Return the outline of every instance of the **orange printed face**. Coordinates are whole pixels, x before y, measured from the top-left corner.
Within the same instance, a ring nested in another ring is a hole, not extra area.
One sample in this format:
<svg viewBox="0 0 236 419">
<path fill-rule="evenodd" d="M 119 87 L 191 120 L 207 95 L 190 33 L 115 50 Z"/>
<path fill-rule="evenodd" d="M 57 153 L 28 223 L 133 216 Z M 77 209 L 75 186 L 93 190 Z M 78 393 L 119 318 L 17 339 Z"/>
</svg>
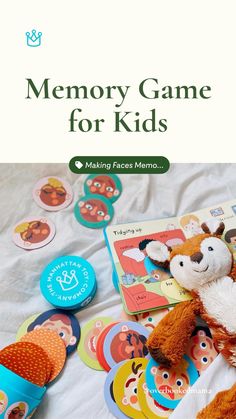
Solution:
<svg viewBox="0 0 236 419">
<path fill-rule="evenodd" d="M 50 228 L 48 224 L 44 222 L 38 221 L 34 221 L 30 222 L 28 227 L 24 232 L 20 233 L 21 237 L 24 242 L 34 243 L 38 243 L 43 241 L 49 236 L 50 232 Z"/>
<path fill-rule="evenodd" d="M 143 373 L 143 369 L 141 367 L 140 369 L 140 364 L 136 366 L 134 361 L 132 365 L 132 371 L 130 375 L 128 376 L 124 386 L 124 395 L 122 401 L 123 405 L 129 405 L 133 408 L 137 410 L 141 411 L 137 396 L 138 388 L 138 383 L 139 379 Z"/>
<path fill-rule="evenodd" d="M 97 360 L 96 352 L 96 348 L 97 340 L 98 336 L 104 327 L 105 326 L 103 322 L 101 321 L 97 321 L 94 325 L 93 327 L 88 333 L 86 337 L 84 342 L 84 346 L 85 350 L 89 357 L 95 360 Z"/>
<path fill-rule="evenodd" d="M 57 187 L 53 186 L 49 184 L 46 184 L 41 188 L 40 193 L 40 198 L 44 204 L 48 205 L 49 206 L 57 206 L 62 204 L 65 202 L 67 193 L 65 189 L 62 185 Z"/>
<path fill-rule="evenodd" d="M 210 337 L 207 336 L 204 330 L 199 330 L 196 335 L 191 338 L 188 348 L 186 353 L 192 360 L 196 368 L 200 374 L 211 364 L 218 354 L 214 346 L 213 341 Z"/>
<path fill-rule="evenodd" d="M 116 189 L 115 181 L 114 183 L 113 179 L 108 176 L 104 175 L 101 175 L 96 177 L 93 179 L 89 179 L 87 182 L 87 186 L 88 184 L 91 193 L 95 194 L 99 194 L 104 196 L 108 198 L 113 198 L 111 197 L 116 196 L 120 193 L 118 189 Z"/>
<path fill-rule="evenodd" d="M 90 222 L 99 222 L 104 221 L 102 220 L 108 221 L 110 218 L 107 207 L 102 201 L 95 199 L 90 199 L 86 201 L 80 201 L 79 204 L 81 216 L 87 221 Z"/>
<path fill-rule="evenodd" d="M 133 330 L 126 330 L 128 331 L 123 331 L 119 333 L 113 338 L 110 349 L 112 357 L 117 363 L 126 359 L 132 359 L 136 357 L 144 357 L 148 354 L 148 350 L 146 344 L 146 337 Z"/>
<path fill-rule="evenodd" d="M 154 376 L 156 386 L 157 390 L 161 393 L 162 396 L 169 400 L 178 400 L 182 398 L 186 393 L 189 387 L 189 383 L 190 383 L 188 374 L 187 369 L 173 368 L 167 370 L 165 367 L 160 366 L 156 367 L 152 367 L 151 372 Z"/>
</svg>

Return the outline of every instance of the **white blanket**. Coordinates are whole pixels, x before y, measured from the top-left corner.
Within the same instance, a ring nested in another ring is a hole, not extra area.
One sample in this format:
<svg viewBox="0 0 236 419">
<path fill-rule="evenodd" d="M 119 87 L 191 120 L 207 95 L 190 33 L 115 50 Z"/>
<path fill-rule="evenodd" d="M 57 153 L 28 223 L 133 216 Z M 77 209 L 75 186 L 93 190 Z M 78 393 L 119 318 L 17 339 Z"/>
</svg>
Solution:
<svg viewBox="0 0 236 419">
<path fill-rule="evenodd" d="M 23 321 L 33 314 L 41 312 L 51 308 L 40 293 L 39 286 L 39 277 L 44 267 L 53 259 L 62 255 L 79 255 L 87 259 L 93 266 L 96 272 L 98 284 L 97 296 L 88 307 L 76 315 L 82 325 L 94 317 L 101 315 L 110 315 L 118 318 L 121 308 L 120 297 L 113 287 L 111 278 L 112 270 L 111 263 L 101 230 L 90 230 L 78 224 L 73 215 L 73 204 L 63 211 L 47 214 L 54 222 L 57 230 L 56 238 L 46 247 L 29 252 L 15 246 L 11 239 L 13 225 L 26 216 L 45 215 L 45 211 L 37 206 L 32 199 L 32 187 L 39 178 L 49 175 L 57 175 L 67 179 L 74 186 L 74 202 L 82 192 L 85 176 L 72 175 L 65 165 L 42 164 L 30 165 L 0 165 L 0 186 L 1 194 L 0 217 L 0 276 L 1 280 L 0 307 L 0 348 L 14 342 L 16 331 Z M 119 223 L 160 218 L 181 214 L 225 201 L 236 197 L 236 165 L 214 165 L 190 164 L 188 165 L 172 165 L 168 173 L 163 175 L 121 175 L 123 190 L 122 197 L 114 204 L 115 212 L 113 223 Z M 112 418 L 106 407 L 103 396 L 103 385 L 106 376 L 105 372 L 95 371 L 84 365 L 76 352 L 67 361 L 64 371 L 55 383 L 50 386 L 44 401 L 34 416 L 39 419 L 107 419 Z M 210 377 L 208 382 L 212 391 L 227 387 L 236 379 L 235 371 L 224 364 L 219 357 L 205 374 Z M 172 416 L 175 419 L 185 417 L 191 419 L 195 417 L 191 410 L 195 412 L 206 402 L 206 395 L 188 395 Z M 218 364 L 220 363 L 223 378 L 219 377 Z M 185 414 L 181 414 L 181 405 L 185 408 Z M 186 416 L 187 407 L 189 414 Z"/>
</svg>

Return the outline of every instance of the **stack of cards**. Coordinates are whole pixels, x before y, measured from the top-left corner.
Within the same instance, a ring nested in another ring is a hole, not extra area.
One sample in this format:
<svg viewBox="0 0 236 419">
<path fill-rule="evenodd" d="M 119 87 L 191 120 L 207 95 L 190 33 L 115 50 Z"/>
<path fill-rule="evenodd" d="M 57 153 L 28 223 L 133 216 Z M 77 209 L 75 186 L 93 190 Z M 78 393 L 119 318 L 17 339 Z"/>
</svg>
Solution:
<svg viewBox="0 0 236 419">
<path fill-rule="evenodd" d="M 18 417 L 23 418 L 30 417 L 41 402 L 46 390 L 46 386 L 57 378 L 61 372 L 65 364 L 66 356 L 73 352 L 76 348 L 80 338 L 80 326 L 76 317 L 70 313 L 62 310 L 54 309 L 40 314 L 34 315 L 25 321 L 19 329 L 16 338 L 16 342 L 6 347 L 0 351 L 0 418 L 7 418 Z"/>
<path fill-rule="evenodd" d="M 145 327 L 136 322 L 129 321 L 115 322 L 112 318 L 100 317 L 92 320 L 83 327 L 81 333 L 81 339 L 78 348 L 78 352 L 82 361 L 92 368 L 99 370 L 104 370 L 109 371 L 113 366 L 122 361 L 133 358 L 137 356 L 142 357 L 146 357 L 148 354 L 146 343 L 149 332 Z"/>
<path fill-rule="evenodd" d="M 214 347 L 210 331 L 205 325 L 198 325 L 192 335 L 185 355 L 179 365 L 175 368 L 167 369 L 156 363 L 149 355 L 146 343 L 149 334 L 167 312 L 167 308 L 138 316 L 127 316 L 123 311 L 117 321 L 108 317 L 98 317 L 88 322 L 82 329 L 80 342 L 78 346 L 78 352 L 82 361 L 91 368 L 98 370 L 104 370 L 108 372 L 104 388 L 104 395 L 108 408 L 115 417 L 120 419 L 129 418 L 141 419 L 150 418 L 168 418 L 172 412 L 200 375 L 218 355 Z"/>
<path fill-rule="evenodd" d="M 177 368 L 166 369 L 156 363 L 153 359 L 149 359 L 136 357 L 115 365 L 108 374 L 104 388 L 104 396 L 109 410 L 118 418 L 123 418 L 125 417 L 138 419 L 153 418 L 168 418 L 174 409 L 198 378 L 198 373 L 192 361 L 185 355 L 181 362 Z"/>
<path fill-rule="evenodd" d="M 81 197 L 77 202 L 74 209 L 75 216 L 78 222 L 88 228 L 102 228 L 106 227 L 113 217 L 114 213 L 113 204 L 121 195 L 122 187 L 120 180 L 116 174 L 99 174 L 94 174 L 87 177 L 84 186 L 84 190 L 85 196 Z"/>
<path fill-rule="evenodd" d="M 12 237 L 13 241 L 17 246 L 27 250 L 34 250 L 45 246 L 52 241 L 56 233 L 55 225 L 49 218 L 36 215 L 34 216 L 30 216 L 18 222 L 13 229 Z M 37 182 L 33 189 L 33 198 L 37 205 L 45 210 L 50 212 L 62 210 L 63 209 L 70 205 L 73 199 L 73 191 L 68 182 L 58 177 L 48 176 Z"/>
<path fill-rule="evenodd" d="M 53 381 L 60 373 L 63 369 L 66 357 L 66 350 L 64 342 L 55 331 L 42 328 L 28 333 L 18 342 L 11 344 L 0 351 L 0 394 L 3 394 L 5 402 L 0 412 L 0 418 L 18 417 L 25 418 L 30 416 L 39 405 L 46 391 L 46 385 Z"/>
<path fill-rule="evenodd" d="M 135 357 L 147 357 L 147 352 L 146 341 L 149 334 L 164 316 L 168 313 L 168 309 L 154 311 L 139 315 L 131 316 L 122 311 L 121 312 L 118 319 L 114 319 L 111 317 L 98 317 L 91 320 L 81 328 L 81 338 L 78 347 L 78 352 L 82 361 L 91 368 L 98 370 L 104 370 L 108 372 L 115 364 L 127 359 L 131 359 Z"/>
</svg>

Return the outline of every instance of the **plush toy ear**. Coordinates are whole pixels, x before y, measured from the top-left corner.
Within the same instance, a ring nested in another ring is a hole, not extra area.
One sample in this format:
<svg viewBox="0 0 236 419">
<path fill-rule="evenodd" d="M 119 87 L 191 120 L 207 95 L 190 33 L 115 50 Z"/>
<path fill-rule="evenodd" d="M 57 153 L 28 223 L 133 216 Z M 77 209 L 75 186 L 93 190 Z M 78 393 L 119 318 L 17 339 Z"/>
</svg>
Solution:
<svg viewBox="0 0 236 419">
<path fill-rule="evenodd" d="M 223 233 L 225 228 L 225 224 L 219 219 L 215 218 L 212 218 L 202 224 L 201 227 L 204 232 L 208 234 L 211 234 L 217 236 L 221 236 Z"/>
<path fill-rule="evenodd" d="M 146 252 L 148 256 L 155 265 L 161 266 L 165 268 L 169 268 L 169 265 L 170 253 L 172 249 L 168 247 L 163 243 L 159 241 L 154 240 L 150 242 L 149 242 L 146 247 Z"/>
</svg>

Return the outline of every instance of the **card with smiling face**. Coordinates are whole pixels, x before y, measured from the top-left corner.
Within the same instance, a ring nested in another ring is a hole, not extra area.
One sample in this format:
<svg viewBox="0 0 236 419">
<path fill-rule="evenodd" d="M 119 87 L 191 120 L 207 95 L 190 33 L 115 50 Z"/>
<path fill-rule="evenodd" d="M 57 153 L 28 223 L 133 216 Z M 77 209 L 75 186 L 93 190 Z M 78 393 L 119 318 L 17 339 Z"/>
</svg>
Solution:
<svg viewBox="0 0 236 419">
<path fill-rule="evenodd" d="M 120 419 L 128 419 L 128 415 L 127 417 L 119 408 L 116 403 L 114 396 L 114 388 L 113 390 L 114 383 L 114 379 L 118 370 L 123 364 L 123 362 L 117 364 L 111 369 L 107 375 L 106 380 L 104 386 L 104 396 L 107 406 L 109 410 L 115 418 Z"/>
<path fill-rule="evenodd" d="M 200 376 L 204 372 L 213 361 L 217 357 L 218 353 L 214 344 L 210 330 L 207 326 L 198 325 L 194 330 L 189 341 L 186 349 L 186 353 L 193 362 Z"/>
<path fill-rule="evenodd" d="M 148 356 L 148 351 L 146 342 L 149 334 L 148 330 L 143 326 L 135 322 L 129 321 L 121 322 L 111 328 L 108 332 L 105 338 L 104 343 L 104 356 L 108 365 L 111 369 L 116 363 L 129 359 L 132 359 L 136 357 L 143 357 L 143 358 Z"/>
<path fill-rule="evenodd" d="M 120 180 L 118 176 L 114 174 L 93 174 L 89 176 L 88 176 L 85 182 L 84 186 L 84 190 L 85 194 L 97 194 L 103 196 L 108 199 L 113 203 L 114 202 L 120 197 L 122 190 L 122 185 Z"/>
<path fill-rule="evenodd" d="M 95 228 L 102 228 L 108 225 L 108 224 L 112 219 L 114 214 L 114 210 L 112 205 L 110 201 L 102 196 L 101 195 L 91 194 L 92 195 L 87 195 L 79 199 L 75 206 L 74 210 L 75 216 L 78 222 L 86 227 L 97 229 Z"/>
<path fill-rule="evenodd" d="M 145 375 L 147 387 L 152 396 L 159 404 L 173 410 L 177 406 L 189 389 L 192 386 L 199 376 L 196 368 L 190 358 L 186 354 L 184 356 L 178 365 L 169 369 L 155 362 L 154 359 L 150 359 L 146 369 Z"/>
<path fill-rule="evenodd" d="M 140 407 L 146 418 L 151 419 L 165 419 L 169 418 L 169 417 L 173 411 L 173 410 L 163 406 L 158 403 L 152 396 L 147 387 L 145 379 L 145 373 L 140 377 L 138 385 L 138 399 Z"/>
<path fill-rule="evenodd" d="M 33 192 L 33 197 L 38 206 L 48 211 L 58 211 L 63 209 L 70 205 L 72 201 L 73 197 L 73 191 L 71 187 L 68 182 L 63 179 L 56 177 L 49 176 L 39 180 L 34 187 Z"/>
<path fill-rule="evenodd" d="M 81 332 L 81 338 L 77 348 L 78 353 L 82 361 L 88 366 L 96 370 L 103 370 L 103 368 L 98 361 L 96 352 L 97 348 L 97 343 L 98 337 L 101 332 L 104 328 L 104 327 L 113 322 L 113 319 L 110 317 L 98 317 L 91 320 L 82 327 Z"/>
<path fill-rule="evenodd" d="M 58 309 L 51 309 L 34 317 L 27 327 L 26 333 L 37 329 L 44 328 L 55 331 L 62 339 L 64 342 L 66 347 L 67 355 L 71 354 L 75 350 L 80 338 L 80 326 L 78 321 L 76 317 L 72 314 L 70 312 Z"/>
<path fill-rule="evenodd" d="M 113 392 L 116 403 L 120 410 L 126 415 L 131 418 L 138 419 L 146 419 L 145 415 L 142 413 L 139 402 L 138 397 L 138 384 L 140 379 L 146 368 L 148 361 L 147 359 L 137 357 L 131 360 L 129 360 L 123 363 L 118 370 L 114 378 L 113 387 Z"/>
<path fill-rule="evenodd" d="M 56 230 L 54 224 L 49 219 L 45 218 L 41 218 L 36 216 L 37 217 L 29 217 L 20 221 L 14 228 L 13 233 L 13 241 L 17 246 L 27 250 L 32 250 L 40 248 L 46 245 L 51 242 L 55 235 Z"/>
</svg>

